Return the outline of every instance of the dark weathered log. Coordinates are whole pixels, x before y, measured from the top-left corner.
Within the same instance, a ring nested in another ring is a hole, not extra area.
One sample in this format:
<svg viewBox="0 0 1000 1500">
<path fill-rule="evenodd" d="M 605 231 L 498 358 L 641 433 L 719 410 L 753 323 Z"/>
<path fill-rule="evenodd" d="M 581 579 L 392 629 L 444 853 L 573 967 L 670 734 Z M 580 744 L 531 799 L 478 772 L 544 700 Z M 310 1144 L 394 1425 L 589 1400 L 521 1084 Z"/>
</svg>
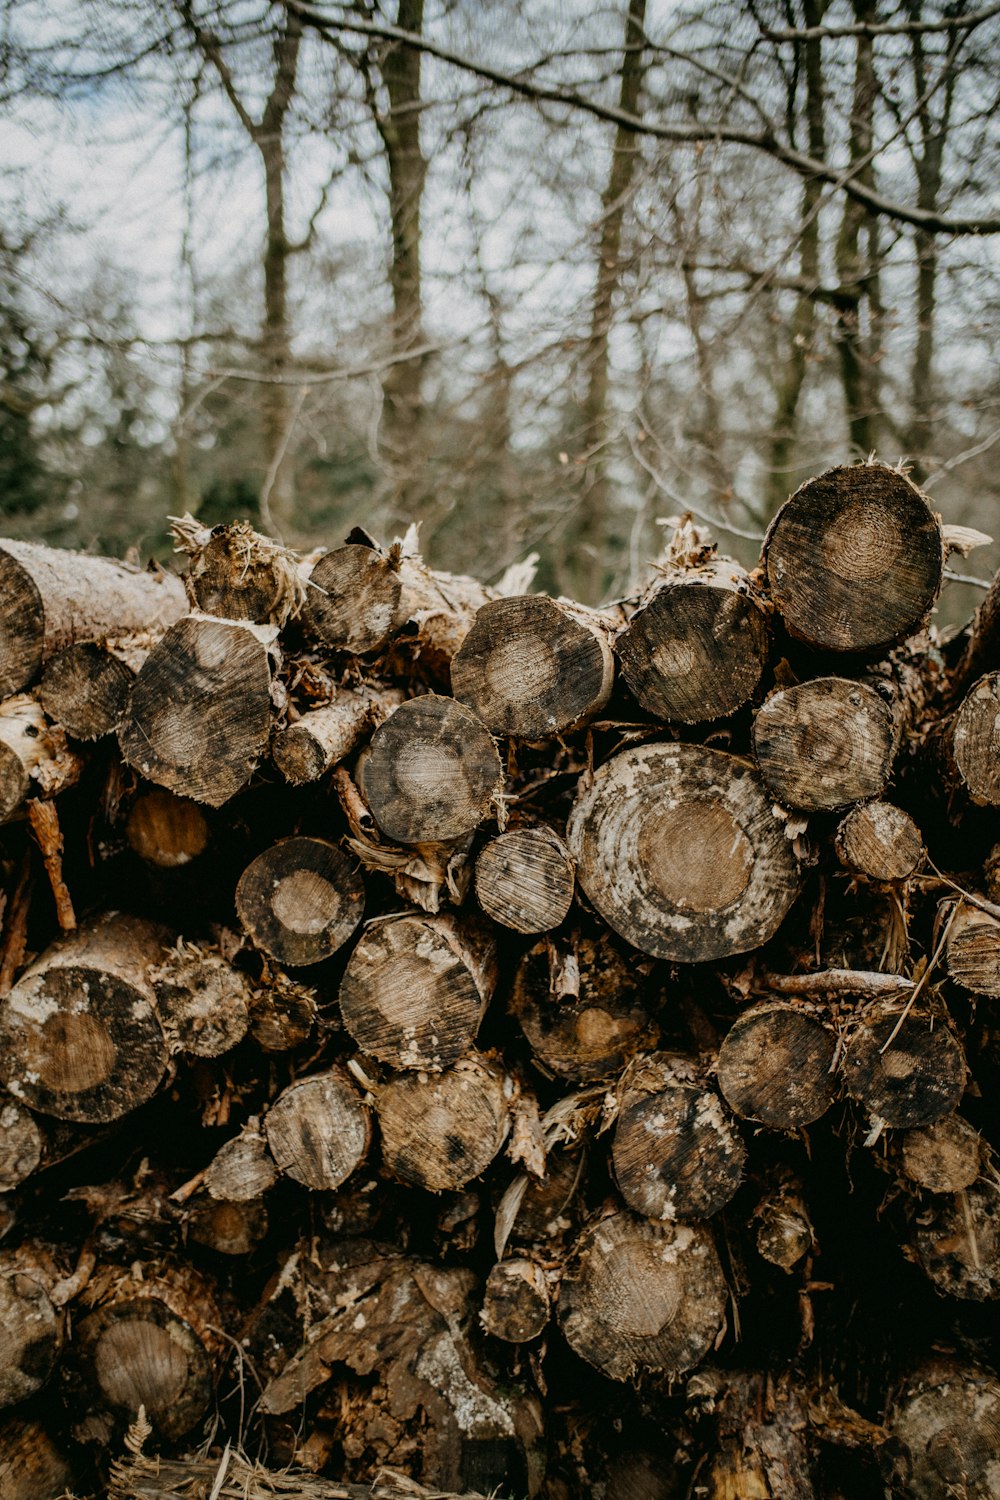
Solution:
<svg viewBox="0 0 1000 1500">
<path fill-rule="evenodd" d="M 719 1336 L 724 1326 L 727 1289 L 710 1231 L 696 1224 L 653 1223 L 632 1213 L 618 1212 L 587 1227 L 576 1243 L 573 1260 L 562 1280 L 557 1312 L 565 1338 L 576 1353 L 614 1380 L 628 1380 L 644 1369 L 679 1375 L 699 1364 Z"/>
<path fill-rule="evenodd" d="M 630 1449 L 624 1452 L 614 1452 L 610 1455 L 599 1493 L 603 1500 L 680 1500 L 685 1490 L 680 1466 L 665 1460 L 663 1454 L 645 1450 Z"/>
<path fill-rule="evenodd" d="M 33 542 L 3 541 L 0 550 L 0 697 L 15 693 L 33 681 L 46 660 L 67 645 L 84 640 L 98 641 L 128 633 L 164 630 L 186 612 L 187 606 L 182 580 L 161 570 L 145 571 L 108 558 L 52 549 Z"/>
<path fill-rule="evenodd" d="M 223 1255 L 238 1256 L 251 1254 L 266 1236 L 269 1229 L 269 1218 L 265 1205 L 259 1201 L 229 1202 L 201 1196 L 193 1201 L 185 1216 L 185 1229 L 189 1240 Z"/>
<path fill-rule="evenodd" d="M 479 854 L 475 870 L 475 890 L 480 906 L 495 922 L 524 934 L 535 934 L 557 927 L 568 914 L 573 898 L 575 883 L 573 864 L 565 845 L 554 831 L 544 826 L 522 828 L 501 835 L 487 843 Z"/>
<path fill-rule="evenodd" d="M 698 1469 L 698 1492 L 708 1500 L 813 1500 L 816 1494 L 806 1401 L 787 1374 L 777 1377 L 757 1371 L 706 1369 L 697 1373 L 688 1383 L 688 1401 L 705 1404 L 712 1415 L 716 1437 L 705 1463 Z"/>
<path fill-rule="evenodd" d="M 180 548 L 190 556 L 188 581 L 200 611 L 226 619 L 281 626 L 302 607 L 307 591 L 306 578 L 307 568 L 288 549 L 255 531 L 247 521 L 238 520 L 217 526 L 210 530 L 187 517 L 174 522 L 173 532 Z"/>
<path fill-rule="evenodd" d="M 729 716 L 750 699 L 758 687 L 768 655 L 767 619 L 744 569 L 733 560 L 709 555 L 695 566 L 664 569 L 653 590 L 636 611 L 614 645 L 622 673 L 632 693 L 649 713 L 665 721 L 694 724 Z"/>
<path fill-rule="evenodd" d="M 964 989 L 993 998 L 1000 997 L 1000 920 L 968 902 L 949 900 L 943 904 L 939 913 L 939 925 L 945 922 L 945 962 L 951 978 Z"/>
<path fill-rule="evenodd" d="M 81 1300 L 90 1311 L 77 1322 L 72 1349 L 87 1390 L 97 1406 L 133 1420 L 141 1405 L 154 1429 L 162 1437 L 173 1442 L 191 1431 L 207 1412 L 213 1397 L 213 1359 L 222 1351 L 221 1318 L 208 1285 L 190 1265 L 143 1267 L 141 1277 L 110 1266 L 90 1281 Z"/>
<path fill-rule="evenodd" d="M 918 1217 L 913 1239 L 915 1258 L 940 1292 L 960 1299 L 980 1301 L 1000 1299 L 1000 1186 L 993 1175 L 953 1195 L 936 1198 L 931 1214 Z"/>
<path fill-rule="evenodd" d="M 132 688 L 129 709 L 118 731 L 123 759 L 144 777 L 174 792 L 217 808 L 243 787 L 266 752 L 270 733 L 270 671 L 267 645 L 273 629 L 191 615 L 173 625 L 151 651 Z"/>
<path fill-rule="evenodd" d="M 12 1098 L 4 1097 L 0 1102 L 0 1192 L 10 1192 L 26 1179 L 39 1165 L 43 1155 L 44 1138 L 37 1122 L 29 1111 Z"/>
<path fill-rule="evenodd" d="M 508 1008 L 523 1030 L 537 1063 L 552 1076 L 588 1082 L 617 1074 L 632 1056 L 655 1045 L 659 1032 L 644 1002 L 641 977 L 616 944 L 595 936 L 573 933 L 537 943 L 522 959 L 515 974 Z"/>
<path fill-rule="evenodd" d="M 773 1129 L 792 1131 L 818 1120 L 832 1104 L 837 1089 L 833 1070 L 836 1046 L 834 1035 L 812 1011 L 789 1003 L 768 1002 L 753 1007 L 739 1016 L 724 1039 L 718 1055 L 717 1072 L 719 1086 L 728 1104 L 741 1118 L 762 1123 Z"/>
<path fill-rule="evenodd" d="M 568 823 L 567 840 L 584 893 L 610 925 L 636 947 L 656 957 L 693 962 L 747 951 L 771 938 L 794 900 L 800 884 L 796 861 L 757 774 L 740 758 L 688 744 L 648 744 L 622 751 L 604 764 L 578 797 Z"/>
<path fill-rule="evenodd" d="M 595 614 L 539 594 L 495 600 L 482 607 L 450 666 L 453 696 L 473 710 L 494 734 L 540 742 L 584 725 L 606 705 L 612 688 L 614 665 L 607 625 Z"/>
<path fill-rule="evenodd" d="M 924 856 L 923 840 L 919 829 L 908 813 L 888 802 L 873 801 L 852 808 L 841 821 L 835 837 L 835 847 L 842 864 L 851 872 L 877 882 L 892 882 L 905 879 L 914 873 Z"/>
<path fill-rule="evenodd" d="M 118 1119 L 146 1101 L 157 1088 L 167 1064 L 167 1044 L 157 1013 L 149 971 L 162 957 L 166 933 L 153 922 L 111 914 L 63 939 L 36 959 L 0 1006 L 0 1072 L 9 1091 L 33 1109 L 63 1119 L 93 1124 Z"/>
<path fill-rule="evenodd" d="M 523 1343 L 538 1337 L 544 1330 L 549 1318 L 549 1292 L 547 1278 L 537 1262 L 527 1257 L 517 1256 L 499 1262 L 492 1268 L 486 1282 L 481 1320 L 486 1331 L 493 1336 L 512 1343 Z"/>
<path fill-rule="evenodd" d="M 250 996 L 250 1028 L 254 1041 L 264 1052 L 275 1053 L 287 1052 L 304 1043 L 311 1033 L 318 1011 L 315 992 L 278 970 L 267 969 Z"/>
<path fill-rule="evenodd" d="M 875 1002 L 865 1013 L 849 1041 L 842 1069 L 848 1093 L 876 1119 L 893 1128 L 906 1129 L 927 1125 L 954 1111 L 965 1088 L 966 1066 L 961 1047 L 945 1022 L 920 1010 L 910 1011 L 892 1041 L 904 1011 L 892 1002 Z"/>
<path fill-rule="evenodd" d="M 365 895 L 364 884 L 357 861 L 329 841 L 310 837 L 292 837 L 281 840 L 257 856 L 242 873 L 234 895 L 240 922 L 257 947 L 286 965 L 296 967 L 322 962 L 346 943 L 362 919 Z"/>
<path fill-rule="evenodd" d="M 394 1067 L 439 1070 L 450 1065 L 471 1048 L 496 983 L 496 945 L 486 927 L 444 916 L 400 915 L 374 921 L 364 931 L 348 962 L 340 987 L 339 1002 L 344 1025 L 364 1052 Z"/>
<path fill-rule="evenodd" d="M 36 1277 L 20 1266 L 31 1265 L 28 1247 L 22 1247 L 17 1264 L 8 1257 L 0 1258 L 0 1408 L 6 1408 L 30 1397 L 42 1388 L 54 1369 L 62 1337 L 62 1317 L 52 1305 L 44 1269 Z"/>
<path fill-rule="evenodd" d="M 277 1169 L 258 1119 L 254 1116 L 238 1135 L 224 1144 L 206 1168 L 201 1179 L 202 1185 L 210 1196 L 220 1201 L 233 1202 L 248 1202 L 261 1198 L 277 1181 Z"/>
<path fill-rule="evenodd" d="M 477 610 L 492 596 L 479 583 L 467 577 L 433 572 L 405 544 L 396 542 L 385 552 L 372 545 L 352 543 L 324 554 L 313 566 L 309 579 L 303 622 L 306 632 L 321 645 L 340 651 L 365 654 L 382 650 L 410 620 L 416 625 L 419 648 L 446 667 L 473 624 Z"/>
<path fill-rule="evenodd" d="M 268 1112 L 264 1122 L 268 1147 L 279 1170 L 304 1186 L 317 1190 L 331 1190 L 340 1186 L 365 1159 L 371 1142 L 371 1112 L 346 1072 L 338 1068 L 297 1081 L 282 1092 Z"/>
<path fill-rule="evenodd" d="M 198 803 L 159 788 L 139 792 L 129 810 L 125 832 L 130 847 L 144 861 L 160 868 L 171 869 L 184 866 L 204 852 L 210 837 L 209 825 L 204 813 Z"/>
<path fill-rule="evenodd" d="M 503 793 L 503 772 L 497 748 L 486 726 L 471 710 L 449 698 L 430 694 L 402 703 L 376 731 L 358 769 L 361 790 L 381 831 L 390 839 L 403 844 L 449 842 L 473 833 Z"/>
<path fill-rule="evenodd" d="M 47 661 L 35 692 L 50 719 L 77 740 L 90 741 L 115 733 L 124 715 L 135 676 L 153 643 L 153 636 L 135 637 L 133 646 L 116 646 L 86 641 L 66 646 Z"/>
<path fill-rule="evenodd" d="M 631 1209 L 652 1219 L 704 1219 L 729 1203 L 741 1183 L 747 1151 L 716 1093 L 705 1085 L 704 1075 L 693 1061 L 677 1054 L 657 1053 L 637 1058 L 628 1066 L 618 1086 L 619 1108 L 612 1145 L 614 1174 L 623 1197 Z"/>
<path fill-rule="evenodd" d="M 798 1184 L 788 1182 L 761 1197 L 752 1217 L 756 1227 L 756 1245 L 761 1257 L 789 1274 L 808 1254 L 814 1254 L 817 1248 L 813 1226 Z"/>
<path fill-rule="evenodd" d="M 440 1074 L 426 1076 L 422 1074 L 400 1075 L 378 1091 L 376 1104 L 382 1140 L 383 1161 L 387 1169 L 401 1180 L 432 1192 L 461 1189 L 487 1169 L 505 1141 L 510 1127 L 508 1099 L 503 1073 L 483 1059 L 471 1055 Z"/>
<path fill-rule="evenodd" d="M 62 1500 L 73 1481 L 69 1460 L 38 1418 L 13 1416 L 0 1424 L 0 1500 Z"/>
<path fill-rule="evenodd" d="M 544 1176 L 538 1178 L 524 1176 L 515 1209 L 509 1240 L 521 1246 L 534 1246 L 547 1241 L 557 1239 L 573 1227 L 579 1215 L 582 1191 L 586 1178 L 586 1164 L 583 1149 L 556 1148 L 546 1152 Z"/>
<path fill-rule="evenodd" d="M 928 1192 L 956 1194 L 971 1186 L 980 1174 L 983 1166 L 984 1144 L 979 1134 L 970 1123 L 954 1113 L 924 1127 L 910 1130 L 903 1135 L 901 1145 L 901 1161 L 906 1178 Z"/>
<path fill-rule="evenodd" d="M 82 760 L 68 745 L 62 729 L 49 724 L 41 708 L 31 695 L 21 694 L 0 703 L 0 823 L 8 820 L 21 809 L 28 797 L 54 796 L 78 782 L 82 769 Z"/>
<path fill-rule="evenodd" d="M 158 1013 L 171 1048 L 204 1057 L 216 1057 L 232 1049 L 243 1039 L 249 1026 L 249 985 L 243 976 L 217 951 L 180 939 L 148 973 L 154 989 Z"/>
<path fill-rule="evenodd" d="M 276 734 L 271 747 L 272 759 L 284 778 L 292 784 L 301 785 L 314 782 L 353 753 L 368 735 L 402 699 L 393 689 L 368 694 L 339 688 L 333 701 L 304 714 L 293 723 Z"/>
<path fill-rule="evenodd" d="M 930 613 L 941 585 L 944 551 L 940 523 L 924 496 L 902 473 L 879 464 L 868 463 L 832 469 L 802 485 L 779 510 L 765 538 L 763 556 L 770 595 L 790 633 L 820 650 L 869 653 L 884 650 L 916 631 Z"/>
<path fill-rule="evenodd" d="M 874 689 L 860 682 L 837 677 L 818 678 L 773 694 L 756 714 L 753 729 L 754 754 L 767 789 L 778 802 L 807 811 L 838 808 L 881 795 L 890 777 L 896 746 L 893 718 L 889 707 Z"/>
<path fill-rule="evenodd" d="M 894 1395 L 885 1419 L 888 1430 L 901 1451 L 894 1455 L 894 1477 L 901 1493 L 911 1500 L 942 1500 L 951 1495 L 967 1500 L 995 1500 L 1000 1459 L 1000 1383 L 992 1373 L 940 1357 L 913 1372 Z"/>
</svg>

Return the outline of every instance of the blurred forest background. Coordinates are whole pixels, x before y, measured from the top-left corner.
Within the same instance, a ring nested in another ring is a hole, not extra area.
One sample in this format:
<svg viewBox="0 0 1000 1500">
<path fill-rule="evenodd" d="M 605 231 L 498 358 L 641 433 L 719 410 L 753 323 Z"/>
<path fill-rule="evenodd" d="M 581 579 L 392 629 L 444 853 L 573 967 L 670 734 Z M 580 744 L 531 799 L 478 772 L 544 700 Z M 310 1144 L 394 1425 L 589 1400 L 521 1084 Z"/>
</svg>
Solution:
<svg viewBox="0 0 1000 1500">
<path fill-rule="evenodd" d="M 774 509 L 804 477 L 851 457 L 905 458 L 948 520 L 1000 532 L 1000 113 L 1000 5 L 919 0 L 315 0 L 3 0 L 0 264 L 0 517 L 5 533 L 109 551 L 170 552 L 165 516 L 190 510 L 208 523 L 245 515 L 294 546 L 337 545 L 355 523 L 386 540 L 414 518 L 432 564 L 493 578 L 530 550 L 541 554 L 540 586 L 592 600 L 626 594 L 659 546 L 658 518 L 690 510 L 715 521 L 724 547 L 749 560 Z M 981 595 L 953 582 L 946 609 L 964 619 Z M 958 566 L 984 576 L 1000 561 L 996 547 Z"/>
</svg>

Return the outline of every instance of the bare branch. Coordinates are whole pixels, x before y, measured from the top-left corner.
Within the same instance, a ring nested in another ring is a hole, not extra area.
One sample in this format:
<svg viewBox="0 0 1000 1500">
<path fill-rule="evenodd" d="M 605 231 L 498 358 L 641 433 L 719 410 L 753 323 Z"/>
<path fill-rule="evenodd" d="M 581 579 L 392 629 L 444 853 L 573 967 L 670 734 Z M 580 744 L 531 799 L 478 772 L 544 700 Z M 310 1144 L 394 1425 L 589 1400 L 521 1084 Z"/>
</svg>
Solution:
<svg viewBox="0 0 1000 1500">
<path fill-rule="evenodd" d="M 993 3 L 963 15 L 944 16 L 937 19 L 924 21 L 858 22 L 835 26 L 820 25 L 800 28 L 773 28 L 762 26 L 762 34 L 770 41 L 795 41 L 811 39 L 831 39 L 863 36 L 906 35 L 953 32 L 970 30 L 1000 14 L 1000 3 Z"/>
</svg>

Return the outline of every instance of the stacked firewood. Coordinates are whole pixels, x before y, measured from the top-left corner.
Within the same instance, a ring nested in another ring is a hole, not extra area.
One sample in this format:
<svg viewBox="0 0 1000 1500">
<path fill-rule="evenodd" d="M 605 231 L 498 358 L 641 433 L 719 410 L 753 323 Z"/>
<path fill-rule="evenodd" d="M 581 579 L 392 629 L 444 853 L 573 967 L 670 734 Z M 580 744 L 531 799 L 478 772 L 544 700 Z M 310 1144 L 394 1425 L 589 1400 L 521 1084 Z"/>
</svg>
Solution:
<svg viewBox="0 0 1000 1500">
<path fill-rule="evenodd" d="M 209 531 L 187 517 L 173 525 L 185 576 L 19 542 L 0 543 L 0 1500 L 137 1497 L 470 1493 L 617 1500 L 843 1500 L 1000 1494 L 1000 1383 L 990 1342 L 1000 1301 L 1000 1134 L 994 1105 L 1000 1054 L 1000 583 L 965 632 L 946 639 L 932 624 L 948 555 L 985 539 L 943 522 L 904 471 L 872 463 L 834 469 L 800 487 L 775 518 L 750 574 L 681 517 L 640 595 L 599 611 L 533 592 L 530 562 L 489 587 L 428 568 L 411 533 L 385 549 L 359 530 L 338 548 L 301 558 L 238 522 Z"/>
</svg>

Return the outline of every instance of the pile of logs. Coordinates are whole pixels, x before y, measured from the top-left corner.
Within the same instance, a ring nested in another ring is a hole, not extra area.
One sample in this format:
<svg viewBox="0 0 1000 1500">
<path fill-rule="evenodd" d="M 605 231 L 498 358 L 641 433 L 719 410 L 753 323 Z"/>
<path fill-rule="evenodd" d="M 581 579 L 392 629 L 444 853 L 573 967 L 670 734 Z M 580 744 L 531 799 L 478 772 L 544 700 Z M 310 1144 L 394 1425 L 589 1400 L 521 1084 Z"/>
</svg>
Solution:
<svg viewBox="0 0 1000 1500">
<path fill-rule="evenodd" d="M 412 534 L 384 549 L 361 530 L 333 550 L 301 558 L 238 522 L 209 531 L 187 516 L 173 527 L 185 575 L 12 541 L 0 545 L 0 1499 L 216 1497 L 484 1494 L 551 1500 L 862 1500 L 1000 1495 L 1000 1390 L 994 1346 L 1000 1302 L 1000 1023 L 1000 582 L 967 630 L 949 638 L 932 624 L 948 556 L 984 539 L 943 522 L 905 472 L 872 462 L 833 470 L 801 486 L 776 516 L 751 574 L 680 519 L 642 594 L 599 611 L 534 592 L 529 564 L 489 587 L 426 567 Z"/>
</svg>

